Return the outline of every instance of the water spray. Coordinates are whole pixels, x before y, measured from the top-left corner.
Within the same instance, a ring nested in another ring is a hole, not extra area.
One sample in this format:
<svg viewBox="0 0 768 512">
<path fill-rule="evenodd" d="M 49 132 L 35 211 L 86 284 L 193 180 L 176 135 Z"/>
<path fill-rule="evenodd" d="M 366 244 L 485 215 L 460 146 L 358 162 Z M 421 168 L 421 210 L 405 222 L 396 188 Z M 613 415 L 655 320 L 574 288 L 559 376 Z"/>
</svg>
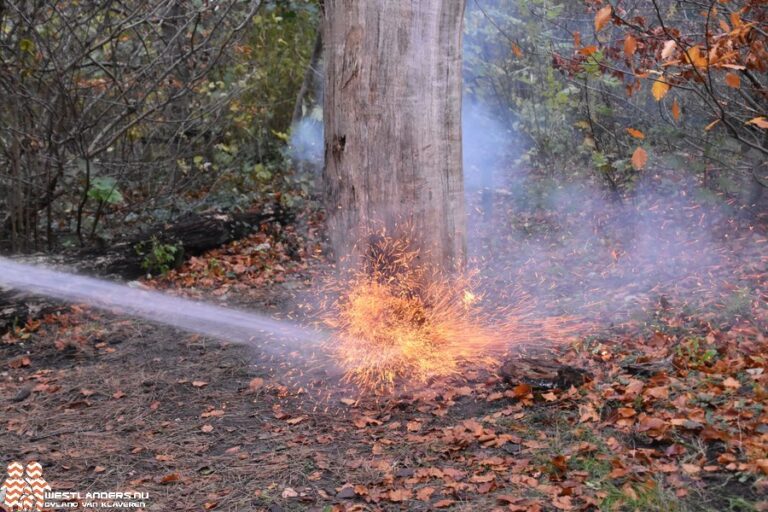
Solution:
<svg viewBox="0 0 768 512">
<path fill-rule="evenodd" d="M 272 354 L 283 354 L 289 351 L 298 351 L 302 354 L 320 346 L 324 339 L 323 333 L 283 320 L 278 320 L 259 314 L 209 304 L 94 278 L 55 270 L 41 266 L 19 263 L 0 256 L 0 285 L 33 294 L 41 295 L 73 303 L 82 303 L 104 310 L 136 317 L 197 333 L 238 343 L 250 345 Z"/>
</svg>

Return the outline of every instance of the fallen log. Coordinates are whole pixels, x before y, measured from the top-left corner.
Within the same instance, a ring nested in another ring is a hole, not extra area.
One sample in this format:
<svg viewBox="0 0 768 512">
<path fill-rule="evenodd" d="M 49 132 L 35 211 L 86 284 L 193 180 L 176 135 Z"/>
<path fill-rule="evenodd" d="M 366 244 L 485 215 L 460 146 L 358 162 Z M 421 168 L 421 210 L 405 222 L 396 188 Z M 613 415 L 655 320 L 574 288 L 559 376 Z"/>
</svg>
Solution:
<svg viewBox="0 0 768 512">
<path fill-rule="evenodd" d="M 510 359 L 504 362 L 499 373 L 503 380 L 509 385 L 526 384 L 535 390 L 568 389 L 572 387 L 578 387 L 593 379 L 593 375 L 587 370 L 568 365 L 560 364 L 549 359 L 524 357 Z"/>
<path fill-rule="evenodd" d="M 158 246 L 167 246 L 176 248 L 173 255 L 175 259 L 172 266 L 178 266 L 186 258 L 199 255 L 207 251 L 249 235 L 265 224 L 285 224 L 293 221 L 293 213 L 276 203 L 257 211 L 235 212 L 188 213 L 169 223 L 157 224 L 139 234 L 97 251 L 91 250 L 82 252 L 80 256 L 89 261 L 84 267 L 88 272 L 104 275 L 115 275 L 127 280 L 135 279 L 147 273 L 145 262 L 148 254 Z"/>
</svg>

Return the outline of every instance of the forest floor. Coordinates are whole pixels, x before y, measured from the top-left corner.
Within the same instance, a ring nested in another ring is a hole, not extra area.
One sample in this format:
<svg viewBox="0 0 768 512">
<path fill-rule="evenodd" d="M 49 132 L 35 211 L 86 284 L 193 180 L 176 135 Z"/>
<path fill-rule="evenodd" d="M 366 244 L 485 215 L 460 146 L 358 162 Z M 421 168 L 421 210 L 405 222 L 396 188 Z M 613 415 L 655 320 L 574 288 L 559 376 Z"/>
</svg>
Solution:
<svg viewBox="0 0 768 512">
<path fill-rule="evenodd" d="M 0 409 L 2 413 L 0 451 L 7 460 L 39 460 L 54 491 L 148 491 L 147 510 L 472 510 L 637 510 L 768 511 L 768 380 L 765 234 L 753 226 L 722 222 L 729 255 L 740 255 L 731 267 L 724 259 L 702 261 L 699 248 L 674 253 L 695 258 L 695 274 L 673 270 L 669 291 L 650 286 L 648 295 L 632 286 L 644 277 L 640 259 L 625 268 L 617 263 L 624 253 L 643 252 L 615 238 L 597 248 L 578 245 L 586 254 L 576 255 L 572 245 L 544 253 L 540 232 L 553 232 L 551 217 L 514 215 L 508 218 L 529 238 L 477 235 L 480 244 L 491 240 L 497 253 L 516 253 L 514 260 L 485 262 L 485 271 L 528 276 L 548 290 L 581 289 L 586 277 L 603 301 L 570 293 L 537 297 L 554 314 L 574 314 L 596 304 L 606 323 L 568 344 L 544 348 L 558 363 L 588 369 L 592 380 L 566 389 L 538 390 L 525 383 L 508 383 L 487 369 L 469 367 L 460 379 L 439 379 L 418 390 L 391 396 L 372 396 L 326 382 L 317 385 L 326 392 L 301 392 L 289 382 L 298 372 L 291 356 L 272 358 L 250 348 L 92 310 L 84 306 L 65 307 L 5 336 L 0 344 Z M 147 285 L 218 302 L 284 315 L 316 278 L 323 259 L 315 253 L 317 234 L 258 234 L 187 262 L 183 268 Z M 681 291 L 690 283 L 709 292 L 690 298 Z M 299 237 L 305 249 L 297 256 L 286 248 Z M 702 276 L 731 286 L 702 285 Z M 537 253 L 536 269 L 524 266 Z M 545 265 L 562 274 L 543 274 Z M 746 257 L 746 245 L 759 247 Z"/>
</svg>

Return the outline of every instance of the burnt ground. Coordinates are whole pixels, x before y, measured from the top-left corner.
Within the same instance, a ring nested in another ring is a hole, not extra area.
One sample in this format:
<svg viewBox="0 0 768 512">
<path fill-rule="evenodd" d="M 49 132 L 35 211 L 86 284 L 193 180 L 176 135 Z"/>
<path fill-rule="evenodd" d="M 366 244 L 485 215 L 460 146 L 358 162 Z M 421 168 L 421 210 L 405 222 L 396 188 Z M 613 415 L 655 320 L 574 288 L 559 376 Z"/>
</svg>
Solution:
<svg viewBox="0 0 768 512">
<path fill-rule="evenodd" d="M 254 349 L 75 306 L 34 321 L 4 337 L 0 347 L 0 409 L 2 413 L 0 448 L 4 460 L 39 461 L 53 490 L 148 492 L 147 510 L 586 510 L 767 511 L 768 413 L 764 258 L 759 251 L 748 266 L 740 257 L 741 283 L 751 284 L 750 293 L 716 294 L 707 310 L 669 294 L 649 300 L 637 315 L 612 326 L 607 323 L 552 352 L 551 360 L 589 369 L 592 381 L 566 389 L 536 389 L 524 382 L 505 382 L 486 368 L 468 368 L 460 380 L 442 380 L 395 396 L 369 396 L 328 380 L 316 382 L 292 356 L 268 357 Z M 312 284 L 312 257 L 284 255 L 288 241 L 259 234 L 191 261 L 182 269 L 151 285 L 271 312 L 284 311 L 292 296 Z M 613 297 L 624 308 L 628 301 Z M 567 300 L 552 307 L 567 308 Z"/>
</svg>

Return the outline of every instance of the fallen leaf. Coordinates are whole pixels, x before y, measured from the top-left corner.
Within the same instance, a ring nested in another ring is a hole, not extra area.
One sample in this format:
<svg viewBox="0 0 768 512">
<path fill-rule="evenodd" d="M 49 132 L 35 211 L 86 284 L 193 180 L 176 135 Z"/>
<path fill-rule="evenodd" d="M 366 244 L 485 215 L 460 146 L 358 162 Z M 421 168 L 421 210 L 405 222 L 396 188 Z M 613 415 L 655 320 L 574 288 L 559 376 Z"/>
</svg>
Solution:
<svg viewBox="0 0 768 512">
<path fill-rule="evenodd" d="M 370 425 L 374 425 L 377 426 L 382 424 L 382 422 L 373 418 L 366 416 L 362 416 L 354 419 L 354 425 L 359 428 L 364 428 Z"/>
<path fill-rule="evenodd" d="M 283 499 L 295 498 L 298 497 L 298 492 L 293 489 L 294 488 L 287 487 L 282 491 L 281 495 Z"/>
<path fill-rule="evenodd" d="M 18 369 L 18 368 L 30 366 L 31 362 L 30 357 L 24 356 L 19 358 L 12 360 L 8 363 L 8 366 L 13 369 Z"/>
<path fill-rule="evenodd" d="M 630 136 L 631 136 L 638 139 L 643 140 L 645 139 L 645 134 L 641 131 L 637 129 L 629 127 L 626 130 Z"/>
<path fill-rule="evenodd" d="M 431 487 L 424 487 L 416 491 L 416 498 L 421 501 L 429 501 L 429 500 L 436 490 L 435 488 Z"/>
<path fill-rule="evenodd" d="M 412 496 L 412 491 L 407 489 L 402 488 L 400 489 L 389 490 L 389 500 L 395 502 L 400 502 L 410 500 Z"/>
<path fill-rule="evenodd" d="M 192 384 L 193 387 L 200 388 L 204 387 L 208 385 L 208 382 L 202 381 L 193 381 Z"/>
<path fill-rule="evenodd" d="M 455 503 L 455 500 L 447 499 L 443 499 L 434 503 L 433 506 L 435 508 L 447 508 L 451 506 Z"/>
<path fill-rule="evenodd" d="M 764 117 L 756 117 L 747 122 L 746 124 L 749 124 L 757 126 L 760 128 L 764 129 L 768 129 L 768 118 Z"/>
<path fill-rule="evenodd" d="M 553 392 L 549 391 L 551 392 L 545 393 L 541 395 L 544 400 L 548 402 L 556 401 L 557 399 L 557 395 Z"/>
<path fill-rule="evenodd" d="M 679 122 L 681 115 L 681 111 L 679 103 L 676 97 L 673 102 L 672 109 L 672 113 L 673 119 L 677 122 Z"/>
<path fill-rule="evenodd" d="M 201 426 L 201 431 L 205 433 L 211 433 L 214 429 L 214 427 L 212 425 L 208 424 Z"/>
<path fill-rule="evenodd" d="M 739 76 L 734 73 L 730 72 L 725 75 L 725 83 L 730 87 L 735 89 L 739 89 L 741 84 L 741 80 Z"/>
<path fill-rule="evenodd" d="M 630 58 L 634 55 L 637 48 L 637 40 L 630 35 L 626 35 L 624 42 L 624 53 L 626 58 Z"/>
<path fill-rule="evenodd" d="M 174 483 L 180 481 L 180 477 L 178 473 L 171 473 L 163 476 L 159 481 L 160 484 L 167 484 Z"/>
<path fill-rule="evenodd" d="M 696 465 L 687 463 L 683 463 L 681 466 L 684 472 L 685 472 L 690 475 L 694 475 L 699 473 L 700 471 L 701 473 L 701 467 Z"/>
<path fill-rule="evenodd" d="M 605 28 L 605 27 L 611 19 L 612 14 L 613 10 L 612 6 L 608 5 L 599 10 L 596 14 L 594 21 L 595 31 L 598 32 Z"/>
<path fill-rule="evenodd" d="M 249 393 L 253 393 L 257 391 L 263 387 L 264 385 L 264 380 L 265 379 L 256 377 L 256 378 L 251 379 L 249 383 L 248 390 Z"/>
<path fill-rule="evenodd" d="M 734 389 L 735 390 L 740 388 L 741 384 L 738 380 L 730 376 L 723 380 L 723 386 L 730 389 Z"/>
</svg>

